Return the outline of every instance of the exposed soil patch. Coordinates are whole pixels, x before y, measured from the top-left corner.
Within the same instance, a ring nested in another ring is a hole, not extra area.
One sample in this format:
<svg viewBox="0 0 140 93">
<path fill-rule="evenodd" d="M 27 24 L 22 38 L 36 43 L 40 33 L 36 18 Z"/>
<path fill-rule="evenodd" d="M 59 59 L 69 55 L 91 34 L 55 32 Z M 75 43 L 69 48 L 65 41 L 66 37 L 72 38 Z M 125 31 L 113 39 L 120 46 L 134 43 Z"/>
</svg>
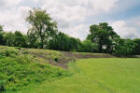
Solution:
<svg viewBox="0 0 140 93">
<path fill-rule="evenodd" d="M 111 58 L 116 57 L 109 54 L 99 53 L 94 53 L 96 54 L 92 53 L 82 53 L 84 54 L 80 53 L 76 53 L 68 52 L 63 52 L 63 53 L 65 56 L 74 57 L 79 59 L 84 58 Z"/>
<path fill-rule="evenodd" d="M 59 52 L 59 54 L 55 54 L 49 51 L 45 51 L 45 49 L 42 53 L 42 50 L 38 51 L 34 51 L 30 50 L 29 52 L 28 50 L 28 53 L 39 59 L 41 59 L 45 62 L 48 62 L 50 64 L 61 67 L 66 69 L 68 68 L 67 64 L 70 62 L 74 62 L 76 59 L 91 58 L 112 58 L 115 56 L 109 55 L 111 54 L 97 53 L 86 53 L 72 52 Z"/>
</svg>

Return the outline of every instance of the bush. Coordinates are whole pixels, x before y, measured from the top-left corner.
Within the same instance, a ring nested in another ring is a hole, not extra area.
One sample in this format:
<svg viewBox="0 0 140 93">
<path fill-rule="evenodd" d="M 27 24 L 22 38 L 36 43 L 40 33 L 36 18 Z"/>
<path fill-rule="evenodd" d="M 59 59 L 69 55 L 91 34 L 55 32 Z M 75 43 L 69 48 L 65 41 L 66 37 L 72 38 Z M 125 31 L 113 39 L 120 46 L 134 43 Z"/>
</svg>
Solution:
<svg viewBox="0 0 140 93">
<path fill-rule="evenodd" d="M 89 40 L 85 40 L 85 42 L 84 40 L 78 50 L 80 52 L 97 52 L 98 50 L 98 49 L 97 45 L 93 43 Z"/>
</svg>

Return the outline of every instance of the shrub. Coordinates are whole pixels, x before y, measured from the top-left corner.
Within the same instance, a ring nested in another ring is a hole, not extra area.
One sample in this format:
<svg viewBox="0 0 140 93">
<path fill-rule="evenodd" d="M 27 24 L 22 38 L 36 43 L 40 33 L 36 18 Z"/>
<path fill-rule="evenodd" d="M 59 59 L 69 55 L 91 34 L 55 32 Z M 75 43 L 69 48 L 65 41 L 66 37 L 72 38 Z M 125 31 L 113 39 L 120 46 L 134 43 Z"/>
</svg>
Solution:
<svg viewBox="0 0 140 93">
<path fill-rule="evenodd" d="M 98 50 L 98 49 L 97 45 L 93 43 L 89 40 L 85 40 L 85 42 L 84 40 L 78 50 L 78 51 L 83 52 L 97 52 Z"/>
</svg>

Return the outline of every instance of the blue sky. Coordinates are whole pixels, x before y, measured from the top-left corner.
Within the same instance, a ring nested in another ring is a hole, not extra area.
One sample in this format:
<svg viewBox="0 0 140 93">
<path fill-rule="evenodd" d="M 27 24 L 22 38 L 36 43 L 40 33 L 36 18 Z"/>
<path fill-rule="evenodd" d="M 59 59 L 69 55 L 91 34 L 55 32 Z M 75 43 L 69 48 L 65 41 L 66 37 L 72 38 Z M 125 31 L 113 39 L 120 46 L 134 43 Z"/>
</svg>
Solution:
<svg viewBox="0 0 140 93">
<path fill-rule="evenodd" d="M 25 20 L 29 10 L 33 8 L 38 8 L 45 9 L 58 24 L 58 26 L 59 30 L 74 37 L 80 38 L 80 39 L 84 40 L 89 32 L 89 26 L 92 24 L 97 24 L 100 22 L 108 22 L 121 37 L 126 38 L 140 38 L 140 0 L 0 0 L 0 25 L 4 25 L 4 29 L 7 31 L 12 31 L 19 30 L 25 34 L 30 26 Z"/>
</svg>

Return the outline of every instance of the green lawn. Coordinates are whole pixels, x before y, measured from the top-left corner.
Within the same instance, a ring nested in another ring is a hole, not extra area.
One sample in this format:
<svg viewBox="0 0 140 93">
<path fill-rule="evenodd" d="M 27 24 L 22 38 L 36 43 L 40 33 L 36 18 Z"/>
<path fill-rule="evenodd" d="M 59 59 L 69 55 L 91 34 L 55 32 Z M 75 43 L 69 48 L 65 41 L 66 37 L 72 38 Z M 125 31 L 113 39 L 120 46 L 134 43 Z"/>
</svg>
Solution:
<svg viewBox="0 0 140 93">
<path fill-rule="evenodd" d="M 103 59 L 87 59 L 79 60 L 75 63 L 70 63 L 69 70 L 74 73 L 73 74 L 72 76 L 63 78 L 58 80 L 55 80 L 51 82 L 46 81 L 39 85 L 35 85 L 34 87 L 27 88 L 29 89 L 17 93 L 140 93 L 140 59 L 132 59 L 114 58 L 104 59 L 106 58 Z"/>
</svg>

